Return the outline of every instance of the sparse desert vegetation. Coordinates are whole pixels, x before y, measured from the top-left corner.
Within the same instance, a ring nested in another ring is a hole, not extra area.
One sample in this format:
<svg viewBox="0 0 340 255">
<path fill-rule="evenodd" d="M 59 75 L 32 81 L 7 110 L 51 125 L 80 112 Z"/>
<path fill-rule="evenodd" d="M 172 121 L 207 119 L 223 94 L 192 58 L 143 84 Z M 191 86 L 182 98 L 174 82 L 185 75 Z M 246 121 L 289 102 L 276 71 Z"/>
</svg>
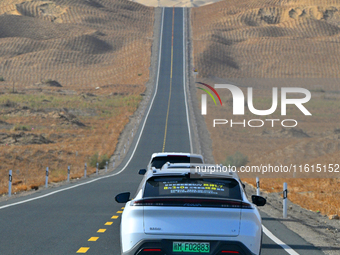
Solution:
<svg viewBox="0 0 340 255">
<path fill-rule="evenodd" d="M 231 83 L 239 85 L 246 98 L 247 94 L 246 86 L 254 89 L 254 108 L 259 109 L 269 109 L 272 104 L 272 87 L 302 87 L 311 90 L 312 98 L 305 106 L 313 116 L 305 116 L 297 107 L 289 106 L 287 110 L 287 116 L 281 116 L 279 99 L 277 111 L 268 116 L 257 116 L 250 113 L 247 108 L 244 116 L 232 116 L 232 96 L 228 90 L 218 90 L 224 106 L 216 106 L 208 100 L 208 113 L 205 118 L 213 143 L 213 154 L 217 163 L 223 162 L 237 151 L 248 157 L 249 165 L 269 164 L 273 165 L 304 164 L 340 164 L 340 121 L 340 92 L 339 81 L 340 61 L 337 56 L 340 50 L 340 1 L 322 0 L 309 1 L 232 0 L 192 9 L 192 16 L 194 64 L 198 71 L 197 80 L 211 84 Z M 296 173 L 295 178 L 286 179 L 281 178 L 261 178 L 261 187 L 268 192 L 282 192 L 282 182 L 287 181 L 290 193 L 289 198 L 294 202 L 310 210 L 319 211 L 324 214 L 340 214 L 339 183 L 339 174 L 326 175 L 333 178 L 325 179 L 323 174 L 304 174 Z M 221 118 L 241 122 L 245 119 L 261 119 L 267 123 L 263 128 L 237 127 L 230 128 L 230 124 L 213 127 L 213 119 Z M 264 119 L 294 119 L 299 122 L 296 128 L 283 128 L 279 123 L 272 128 Z M 254 175 L 245 181 L 255 185 Z M 197 90 L 198 99 L 202 91 Z"/>
<path fill-rule="evenodd" d="M 95 155 L 101 166 L 115 150 L 121 132 L 137 108 L 145 90 L 145 84 L 149 78 L 149 71 L 154 20 L 153 9 L 128 0 L 116 0 L 112 1 L 100 0 L 81 1 L 77 0 L 65 1 L 61 0 L 39 1 L 8 0 L 0 2 L 0 127 L 0 193 L 7 193 L 8 181 L 8 170 L 13 169 L 13 192 L 24 190 L 35 189 L 44 182 L 44 172 L 47 166 L 50 168 L 50 183 L 66 179 L 67 166 L 71 164 L 71 179 L 83 176 L 84 163 L 88 162 L 88 173 L 95 171 L 95 165 L 91 164 Z"/>
<path fill-rule="evenodd" d="M 77 178 L 83 176 L 84 163 L 88 162 L 88 173 L 94 172 L 97 160 L 103 168 L 108 159 L 108 155 L 112 155 L 121 132 L 129 120 L 129 116 L 136 110 L 141 99 L 140 95 L 119 96 L 115 95 L 101 96 L 67 95 L 56 95 L 52 96 L 38 95 L 27 95 L 9 94 L 4 96 L 7 101 L 2 101 L 0 96 L 0 108 L 2 119 L 0 123 L 0 129 L 1 165 L 0 164 L 1 193 L 7 192 L 8 170 L 13 168 L 13 179 L 19 185 L 14 185 L 14 192 L 32 188 L 43 184 L 43 174 L 46 167 L 50 167 L 50 182 L 65 180 L 67 173 L 67 166 L 71 165 L 71 178 Z"/>
</svg>

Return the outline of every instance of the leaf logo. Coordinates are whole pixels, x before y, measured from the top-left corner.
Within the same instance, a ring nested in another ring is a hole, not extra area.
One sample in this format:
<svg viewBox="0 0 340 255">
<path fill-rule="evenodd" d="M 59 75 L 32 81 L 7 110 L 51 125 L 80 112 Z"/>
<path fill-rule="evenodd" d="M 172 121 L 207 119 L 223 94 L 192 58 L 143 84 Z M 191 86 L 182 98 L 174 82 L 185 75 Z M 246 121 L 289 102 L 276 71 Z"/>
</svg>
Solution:
<svg viewBox="0 0 340 255">
<path fill-rule="evenodd" d="M 206 115 L 207 113 L 207 96 L 206 94 L 202 94 L 201 97 L 201 113 L 202 115 Z M 200 82 L 195 82 L 197 83 L 207 87 L 208 88 L 216 95 L 219 100 L 219 101 L 222 107 L 222 102 L 220 97 L 216 90 L 211 86 L 207 84 Z M 208 94 L 213 100 L 215 104 L 216 105 L 217 105 L 216 101 L 214 97 L 210 91 L 206 89 L 199 87 L 197 87 L 197 88 L 202 90 Z"/>
</svg>

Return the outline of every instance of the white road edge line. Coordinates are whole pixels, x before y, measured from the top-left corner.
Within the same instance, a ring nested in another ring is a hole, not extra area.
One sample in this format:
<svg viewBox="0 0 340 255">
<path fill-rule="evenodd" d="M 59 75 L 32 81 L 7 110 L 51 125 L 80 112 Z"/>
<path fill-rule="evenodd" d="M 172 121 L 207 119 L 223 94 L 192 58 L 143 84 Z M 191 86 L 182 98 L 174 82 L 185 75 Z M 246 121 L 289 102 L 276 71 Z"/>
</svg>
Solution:
<svg viewBox="0 0 340 255">
<path fill-rule="evenodd" d="M 188 130 L 190 145 L 190 153 L 193 153 L 192 139 L 191 136 L 190 124 L 188 108 L 186 90 L 186 78 L 185 80 L 186 74 L 186 64 L 185 66 L 186 53 L 185 48 L 186 50 L 185 39 L 185 7 L 182 8 L 183 12 L 183 85 L 185 101 L 186 113 L 187 120 Z"/>
<path fill-rule="evenodd" d="M 119 172 L 109 175 L 97 178 L 93 180 L 62 189 L 48 193 L 48 194 L 43 195 L 18 202 L 6 205 L 0 207 L 0 210 L 6 208 L 17 205 L 36 200 L 50 196 L 57 193 L 71 189 L 91 183 L 99 180 L 115 176 L 119 174 L 124 171 L 132 159 L 137 148 L 145 126 L 147 120 L 155 98 L 158 90 L 158 86 L 160 69 L 161 54 L 162 46 L 163 29 L 164 15 L 164 6 L 162 9 L 162 13 L 161 32 L 160 37 L 159 52 L 158 67 L 155 91 L 147 113 L 143 123 L 142 128 L 135 146 L 133 151 L 129 159 L 125 165 Z"/>
<path fill-rule="evenodd" d="M 263 225 L 262 224 L 264 234 L 266 235 L 273 241 L 278 245 L 282 247 L 288 254 L 293 255 L 298 255 L 300 254 L 295 251 L 289 246 L 283 242 L 279 239 L 273 234 Z"/>
</svg>

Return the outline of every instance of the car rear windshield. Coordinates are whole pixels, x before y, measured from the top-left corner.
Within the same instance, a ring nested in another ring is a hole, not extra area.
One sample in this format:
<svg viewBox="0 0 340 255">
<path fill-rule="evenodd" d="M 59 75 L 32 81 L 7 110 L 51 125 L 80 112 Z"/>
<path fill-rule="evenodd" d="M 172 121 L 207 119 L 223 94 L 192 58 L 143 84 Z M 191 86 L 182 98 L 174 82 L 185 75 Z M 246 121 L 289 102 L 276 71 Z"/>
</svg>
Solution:
<svg viewBox="0 0 340 255">
<path fill-rule="evenodd" d="M 151 166 L 156 168 L 159 169 L 166 163 L 168 162 L 173 163 L 203 163 L 202 159 L 198 157 L 179 156 L 159 156 L 161 157 L 157 157 L 153 158 L 152 163 L 151 161 Z"/>
<path fill-rule="evenodd" d="M 147 181 L 144 192 L 144 198 L 149 197 L 163 197 L 167 196 L 172 197 L 198 197 L 235 199 L 240 200 L 242 199 L 239 184 L 236 180 L 232 179 L 222 179 L 202 178 L 204 179 L 191 178 L 187 176 L 171 176 L 167 177 L 153 177 L 148 180 Z"/>
</svg>

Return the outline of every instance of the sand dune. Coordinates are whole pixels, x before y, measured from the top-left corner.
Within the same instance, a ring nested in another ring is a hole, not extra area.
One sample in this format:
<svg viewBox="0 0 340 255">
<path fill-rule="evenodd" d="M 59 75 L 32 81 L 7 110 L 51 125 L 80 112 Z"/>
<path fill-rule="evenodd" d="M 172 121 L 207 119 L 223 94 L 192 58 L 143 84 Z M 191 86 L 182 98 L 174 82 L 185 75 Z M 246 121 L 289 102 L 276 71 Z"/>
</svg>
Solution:
<svg viewBox="0 0 340 255">
<path fill-rule="evenodd" d="M 311 167 L 309 172 L 297 172 L 294 177 L 311 177 L 320 179 L 286 179 L 290 190 L 289 198 L 295 203 L 312 210 L 319 210 L 326 214 L 338 213 L 340 201 L 337 197 L 338 186 L 329 184 L 334 180 L 324 180 L 319 178 L 338 177 L 335 173 L 312 173 L 312 166 L 321 166 L 325 168 L 331 164 L 335 164 L 339 161 L 340 149 L 339 121 L 340 111 L 340 0 L 230 0 L 192 9 L 194 65 L 198 70 L 198 80 L 212 84 L 221 83 L 232 83 L 240 86 L 246 96 L 246 87 L 254 87 L 254 103 L 256 109 L 269 109 L 272 102 L 272 87 L 302 87 L 310 90 L 312 98 L 305 106 L 311 111 L 312 116 L 304 116 L 296 107 L 292 107 L 284 117 L 278 109 L 270 116 L 258 116 L 247 111 L 244 116 L 236 116 L 232 114 L 231 106 L 232 98 L 229 91 L 218 89 L 224 105 L 216 107 L 208 100 L 208 113 L 205 118 L 212 140 L 214 158 L 218 163 L 223 162 L 238 151 L 249 158 L 248 166 L 257 166 L 269 164 L 273 166 L 290 165 Z M 295 132 L 290 128 L 284 128 L 280 125 L 257 128 L 223 125 L 213 128 L 213 119 L 222 119 L 241 122 L 253 119 L 294 119 L 299 123 Z M 281 174 L 263 175 L 256 173 L 263 179 L 260 186 L 271 192 L 281 191 L 283 179 L 264 178 L 268 177 L 281 178 Z M 310 197 L 297 193 L 302 191 L 309 193 Z M 254 183 L 254 175 L 247 181 Z M 250 174 L 245 174 L 241 177 L 250 177 Z M 293 173 L 284 177 L 293 177 Z"/>
<path fill-rule="evenodd" d="M 160 7 L 174 7 L 172 6 L 179 7 L 197 7 L 207 5 L 221 1 L 219 0 L 132 0 L 134 1 L 147 6 Z"/>
<path fill-rule="evenodd" d="M 268 0 L 254 1 L 244 0 L 240 1 L 233 0 L 221 2 L 192 10 L 192 17 L 195 57 L 195 63 L 199 69 L 201 77 L 212 75 L 220 77 L 232 77 L 283 78 L 290 77 L 339 78 L 339 68 L 340 60 L 336 57 L 340 49 L 338 45 L 340 41 L 339 33 L 340 11 L 340 1 L 276 1 Z"/>
<path fill-rule="evenodd" d="M 17 88 L 27 88 L 46 79 L 57 80 L 67 90 L 72 90 L 78 92 L 105 86 L 114 88 L 113 84 L 138 84 L 136 89 L 140 94 L 144 89 L 144 84 L 148 79 L 151 43 L 153 24 L 153 9 L 127 0 L 110 1 L 106 0 L 70 0 L 34 1 L 10 0 L 0 2 L 0 76 L 4 77 L 5 81 L 1 83 L 1 89 L 6 89 L 14 82 Z M 103 90 L 99 93 L 108 93 Z"/>
<path fill-rule="evenodd" d="M 0 155 L 0 194 L 7 192 L 8 169 L 13 169 L 13 192 L 36 189 L 41 185 L 41 171 L 43 165 L 48 165 L 50 169 L 50 182 L 65 180 L 64 169 L 71 165 L 71 178 L 78 178 L 83 169 L 84 162 L 89 162 L 88 174 L 93 172 L 89 159 L 97 155 L 97 160 L 107 160 L 126 141 L 120 135 L 126 124 L 133 120 L 132 116 L 140 102 L 148 81 L 151 56 L 151 46 L 153 42 L 154 9 L 126 0 L 2 0 L 0 4 L 0 117 L 0 147 L 2 147 Z"/>
<path fill-rule="evenodd" d="M 246 133 L 237 133 L 235 129 L 212 129 L 210 124 L 211 118 L 232 117 L 230 107 L 211 110 L 210 115 L 206 117 L 214 142 L 216 160 L 222 160 L 226 153 L 233 153 L 234 148 L 238 148 L 251 158 L 254 164 L 269 162 L 273 164 L 278 163 L 294 163 L 298 164 L 309 163 L 317 161 L 325 163 L 331 158 L 335 161 L 339 151 L 339 136 L 333 133 L 339 126 L 339 108 L 338 103 L 340 96 L 340 57 L 340 1 L 331 0 L 317 1 L 304 1 L 262 0 L 258 1 L 244 0 L 239 1 L 230 0 L 192 9 L 192 18 L 194 53 L 194 64 L 198 71 L 198 79 L 210 83 L 224 83 L 231 81 L 244 87 L 250 86 L 256 89 L 255 99 L 259 108 L 267 109 L 271 101 L 271 87 L 291 86 L 308 88 L 312 93 L 312 99 L 307 106 L 312 112 L 313 117 L 309 118 L 297 111 L 292 111 L 288 116 L 299 121 L 299 127 L 312 136 L 307 142 L 299 142 L 294 138 L 288 137 L 283 140 L 279 137 L 264 135 L 257 136 L 260 131 L 249 128 L 248 137 L 244 145 Z M 277 110 L 271 117 L 281 119 L 285 117 Z M 280 133 L 280 126 L 265 131 Z M 226 141 L 234 145 L 227 149 L 222 149 Z M 331 143 L 335 150 L 328 150 L 326 144 Z M 221 91 L 222 95 L 227 98 L 231 95 Z M 228 133 L 234 133 L 231 141 Z"/>
<path fill-rule="evenodd" d="M 14 37 L 29 38 L 37 41 L 44 40 L 55 39 L 57 38 L 73 36 L 78 34 L 79 35 L 93 31 L 89 29 L 82 29 L 76 26 L 68 26 L 65 30 L 65 26 L 61 24 L 56 24 L 49 21 L 41 20 L 32 18 L 28 16 L 6 15 L 1 15 L 0 18 L 1 27 L 0 28 L 0 38 Z"/>
</svg>

